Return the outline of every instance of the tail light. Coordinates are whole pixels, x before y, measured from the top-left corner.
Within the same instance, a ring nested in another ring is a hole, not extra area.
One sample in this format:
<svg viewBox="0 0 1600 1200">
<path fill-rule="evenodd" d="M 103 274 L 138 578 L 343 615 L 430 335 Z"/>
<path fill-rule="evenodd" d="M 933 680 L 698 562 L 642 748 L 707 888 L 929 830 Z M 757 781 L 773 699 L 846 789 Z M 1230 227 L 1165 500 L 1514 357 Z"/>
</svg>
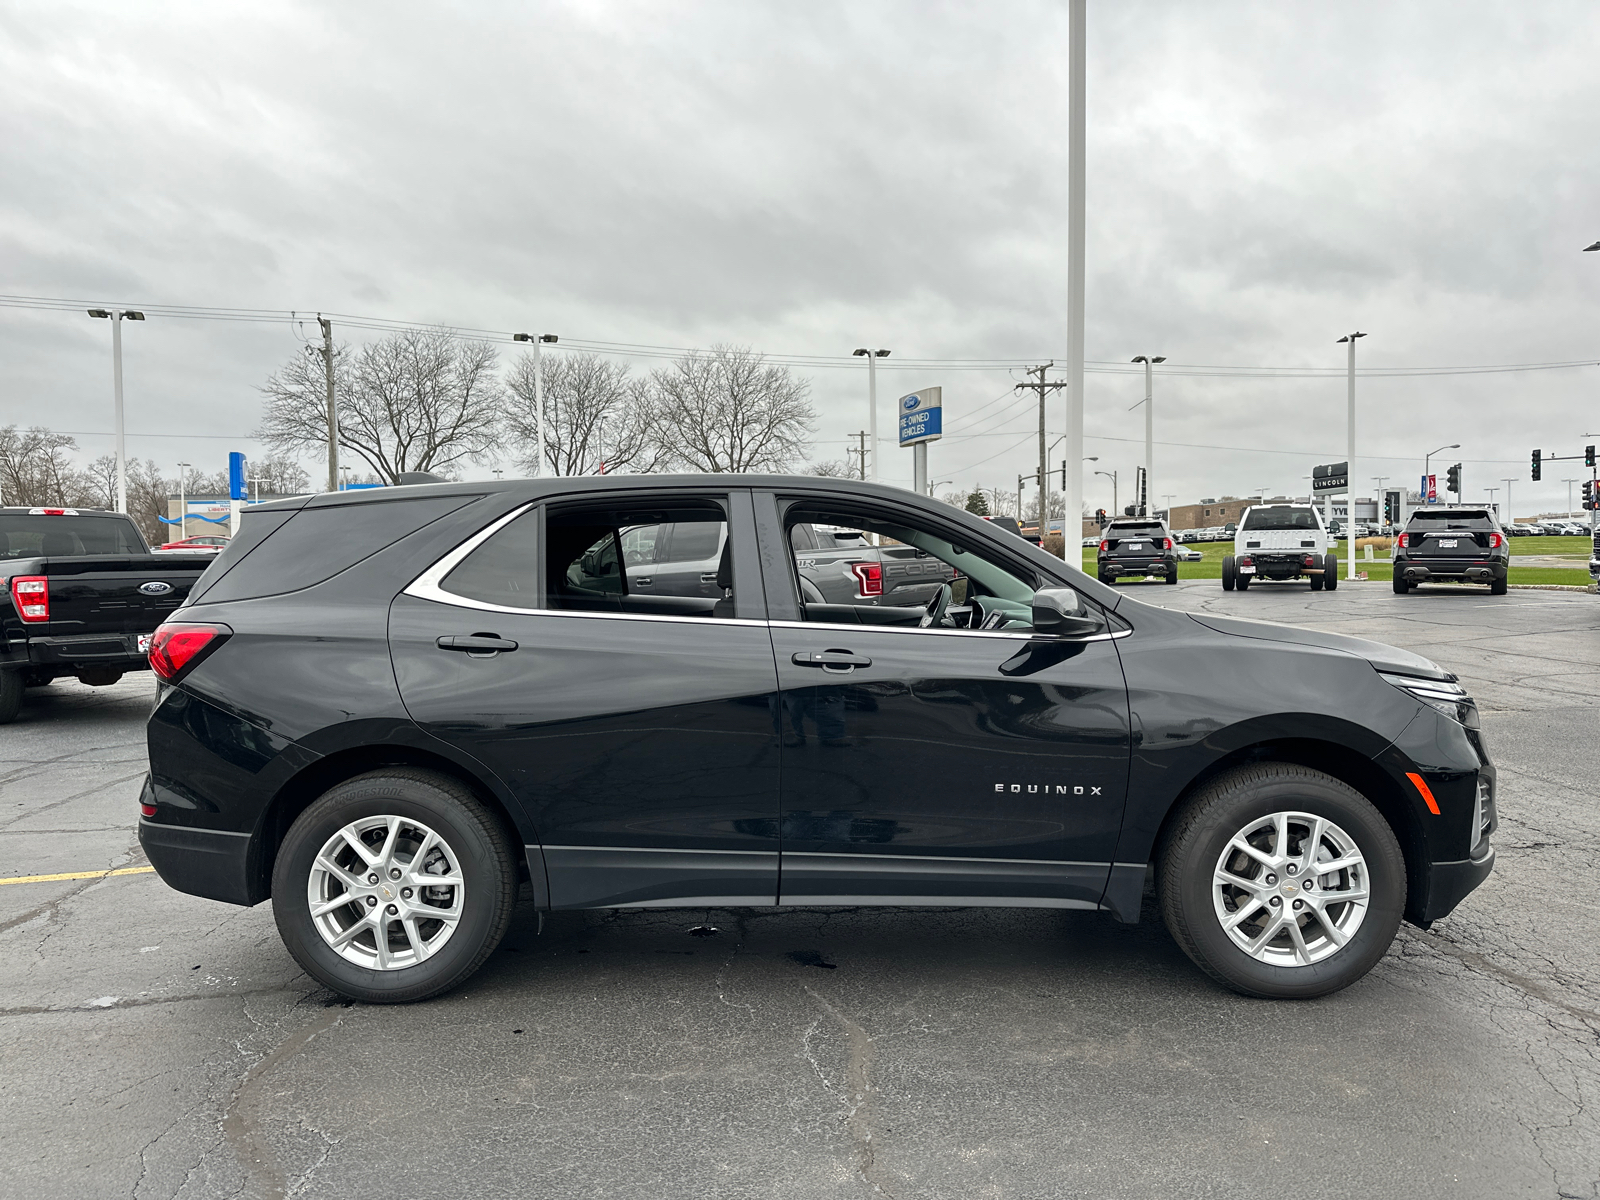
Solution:
<svg viewBox="0 0 1600 1200">
<path fill-rule="evenodd" d="M 1164 550 L 1171 551 L 1174 545 L 1172 538 L 1166 538 L 1164 541 Z"/>
<path fill-rule="evenodd" d="M 1502 535 L 1496 531 L 1489 534 L 1489 546 L 1491 549 L 1498 548 L 1503 544 L 1504 540 Z"/>
<path fill-rule="evenodd" d="M 149 660 L 153 671 L 164 680 L 171 682 L 210 653 L 231 635 L 232 629 L 220 624 L 174 623 L 161 625 L 153 636 L 149 653 Z"/>
<path fill-rule="evenodd" d="M 1100 552 L 1106 552 L 1110 549 L 1109 540 L 1101 540 L 1098 548 Z"/>
<path fill-rule="evenodd" d="M 1304 566 L 1309 567 L 1314 567 L 1316 563 L 1315 557 L 1311 555 L 1306 555 L 1304 558 Z"/>
<path fill-rule="evenodd" d="M 27 623 L 49 622 L 49 605 L 48 582 L 46 577 L 19 576 L 12 578 L 10 586 L 13 599 L 22 620 Z"/>
<path fill-rule="evenodd" d="M 858 594 L 863 597 L 883 596 L 882 564 L 875 562 L 858 562 L 849 564 L 851 570 L 856 579 Z"/>
<path fill-rule="evenodd" d="M 1409 533 L 1401 533 L 1398 538 L 1398 546 L 1403 549 L 1408 548 L 1410 544 Z"/>
<path fill-rule="evenodd" d="M 1239 565 L 1244 566 L 1249 566 L 1253 565 L 1253 559 L 1249 555 L 1239 559 Z"/>
</svg>

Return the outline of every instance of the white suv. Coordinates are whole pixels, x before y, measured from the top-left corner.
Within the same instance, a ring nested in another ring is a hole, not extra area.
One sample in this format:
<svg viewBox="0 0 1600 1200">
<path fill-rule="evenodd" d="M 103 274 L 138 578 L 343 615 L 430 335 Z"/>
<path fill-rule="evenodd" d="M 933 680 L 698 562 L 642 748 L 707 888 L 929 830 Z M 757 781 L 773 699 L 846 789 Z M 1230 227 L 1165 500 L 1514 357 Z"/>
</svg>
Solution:
<svg viewBox="0 0 1600 1200">
<path fill-rule="evenodd" d="M 1224 591 L 1246 590 L 1253 580 L 1291 580 L 1308 579 L 1311 590 L 1332 590 L 1337 586 L 1338 570 L 1336 555 L 1332 552 L 1332 538 L 1316 508 L 1310 505 L 1274 504 L 1250 506 L 1242 517 L 1236 533 L 1234 553 L 1223 559 L 1222 584 Z"/>
</svg>

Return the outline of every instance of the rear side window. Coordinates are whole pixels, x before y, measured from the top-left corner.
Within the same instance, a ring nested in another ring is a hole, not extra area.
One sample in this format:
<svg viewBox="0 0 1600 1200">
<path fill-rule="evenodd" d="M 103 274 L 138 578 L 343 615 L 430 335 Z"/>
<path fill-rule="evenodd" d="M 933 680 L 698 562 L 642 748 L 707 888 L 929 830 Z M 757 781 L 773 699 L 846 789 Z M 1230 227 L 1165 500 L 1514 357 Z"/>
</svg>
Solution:
<svg viewBox="0 0 1600 1200">
<path fill-rule="evenodd" d="M 190 603 L 199 602 L 201 596 L 242 558 L 283 525 L 294 515 L 294 510 L 253 512 L 247 508 L 241 513 L 239 534 L 231 539 L 207 567 L 191 590 L 188 599 Z"/>
<path fill-rule="evenodd" d="M 288 593 L 319 584 L 430 523 L 480 497 L 469 495 L 449 495 L 316 507 L 301 508 L 276 530 L 234 560 L 236 564 L 205 591 L 205 602 L 214 603 Z M 231 545 L 219 558 L 235 551 Z"/>
</svg>

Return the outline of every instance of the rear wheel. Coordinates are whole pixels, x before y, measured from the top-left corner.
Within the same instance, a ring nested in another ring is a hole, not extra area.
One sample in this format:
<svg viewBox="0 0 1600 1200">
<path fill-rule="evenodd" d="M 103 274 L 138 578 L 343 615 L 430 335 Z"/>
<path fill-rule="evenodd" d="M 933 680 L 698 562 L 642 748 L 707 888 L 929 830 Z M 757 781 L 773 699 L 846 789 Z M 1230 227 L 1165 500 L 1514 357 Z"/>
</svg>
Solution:
<svg viewBox="0 0 1600 1200">
<path fill-rule="evenodd" d="M 1237 580 L 1236 586 L 1239 591 L 1247 590 L 1252 582 L 1252 577 L 1248 576 L 1240 575 Z"/>
<path fill-rule="evenodd" d="M 1313 573 L 1308 576 L 1310 591 L 1319 591 L 1323 590 L 1324 584 L 1324 579 L 1323 575 Z"/>
<path fill-rule="evenodd" d="M 1403 576 L 1397 569 L 1393 577 L 1393 590 L 1395 594 L 1400 595 L 1407 594 L 1411 589 L 1412 585 L 1405 580 Z"/>
<path fill-rule="evenodd" d="M 1336 555 L 1330 552 L 1325 556 L 1323 580 L 1325 589 L 1331 591 L 1336 589 L 1338 581 L 1338 561 Z"/>
<path fill-rule="evenodd" d="M 1168 571 L 1166 577 L 1166 583 L 1170 585 L 1176 585 L 1178 581 L 1178 570 L 1176 561 L 1168 564 Z"/>
<path fill-rule="evenodd" d="M 1157 865 L 1160 902 L 1169 932 L 1194 962 L 1215 979 L 1238 992 L 1266 998 L 1313 998 L 1341 989 L 1364 976 L 1387 951 L 1401 919 L 1406 887 L 1405 861 L 1392 829 L 1371 803 L 1343 782 L 1305 767 L 1268 762 L 1238 769 L 1219 776 L 1185 806 L 1160 849 Z"/>
<path fill-rule="evenodd" d="M 1490 589 L 1492 595 L 1506 595 L 1508 591 L 1508 581 L 1505 579 L 1499 579 L 1491 582 Z"/>
<path fill-rule="evenodd" d="M 376 1003 L 397 1003 L 428 999 L 464 981 L 495 950 L 510 922 L 518 877 L 511 846 L 493 814 L 459 781 L 420 770 L 392 767 L 348 780 L 323 795 L 294 822 L 279 852 L 273 871 L 273 910 L 280 934 L 297 963 L 322 984 L 349 998 Z"/>
<path fill-rule="evenodd" d="M 1235 591 L 1237 580 L 1237 570 L 1235 557 L 1230 555 L 1224 557 L 1222 564 L 1222 587 L 1224 591 Z"/>
<path fill-rule="evenodd" d="M 0 724 L 10 723 L 19 714 L 25 686 L 22 673 L 18 671 L 0 670 Z"/>
</svg>

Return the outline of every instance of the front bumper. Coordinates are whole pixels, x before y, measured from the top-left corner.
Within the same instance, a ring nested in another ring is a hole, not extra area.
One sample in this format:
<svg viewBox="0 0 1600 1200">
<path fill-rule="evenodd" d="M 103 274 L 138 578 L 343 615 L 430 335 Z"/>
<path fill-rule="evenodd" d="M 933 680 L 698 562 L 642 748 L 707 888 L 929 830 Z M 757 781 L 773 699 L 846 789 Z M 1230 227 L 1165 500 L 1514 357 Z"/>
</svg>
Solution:
<svg viewBox="0 0 1600 1200">
<path fill-rule="evenodd" d="M 1422 904 L 1418 923 L 1424 926 L 1449 914 L 1467 895 L 1481 884 L 1492 872 L 1496 855 L 1492 845 L 1488 845 L 1482 858 L 1448 862 L 1435 862 L 1430 865 L 1427 892 Z"/>
</svg>

